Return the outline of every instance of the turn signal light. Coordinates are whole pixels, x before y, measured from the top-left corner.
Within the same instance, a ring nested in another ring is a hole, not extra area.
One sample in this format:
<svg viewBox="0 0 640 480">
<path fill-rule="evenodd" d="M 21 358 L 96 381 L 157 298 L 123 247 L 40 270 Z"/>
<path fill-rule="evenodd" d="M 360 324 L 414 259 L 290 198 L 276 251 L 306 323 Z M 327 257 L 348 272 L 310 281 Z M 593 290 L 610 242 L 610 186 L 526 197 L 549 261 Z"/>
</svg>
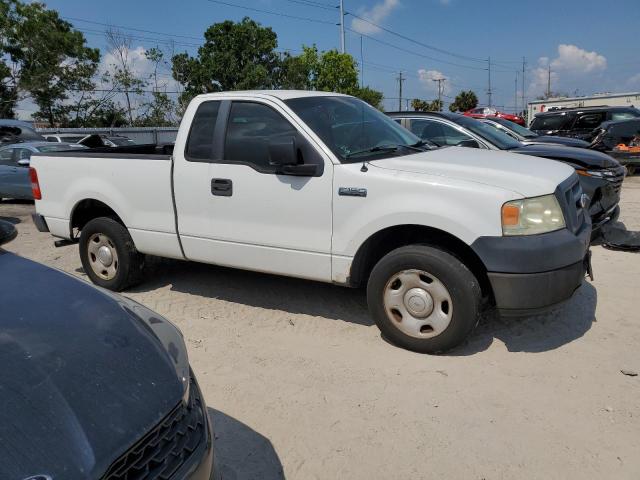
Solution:
<svg viewBox="0 0 640 480">
<path fill-rule="evenodd" d="M 515 205 L 505 204 L 502 208 L 502 226 L 514 226 L 519 224 L 520 208 Z"/>
<path fill-rule="evenodd" d="M 29 174 L 33 196 L 35 200 L 41 200 L 42 196 L 39 184 L 37 173 L 35 167 L 29 167 Z"/>
</svg>

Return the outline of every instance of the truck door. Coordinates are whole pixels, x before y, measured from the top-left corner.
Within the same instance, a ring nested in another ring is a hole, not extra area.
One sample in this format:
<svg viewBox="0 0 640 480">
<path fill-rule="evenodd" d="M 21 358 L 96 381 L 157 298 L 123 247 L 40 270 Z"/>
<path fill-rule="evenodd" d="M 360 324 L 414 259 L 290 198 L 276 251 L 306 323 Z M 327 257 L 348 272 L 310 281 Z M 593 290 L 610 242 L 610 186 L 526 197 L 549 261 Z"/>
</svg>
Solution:
<svg viewBox="0 0 640 480">
<path fill-rule="evenodd" d="M 213 105 L 205 100 L 197 108 L 184 152 L 174 152 L 175 160 L 183 165 L 175 177 L 179 229 L 185 254 L 189 259 L 216 264 L 327 281 L 331 280 L 332 190 L 332 164 L 282 107 L 269 101 L 241 100 L 217 102 Z M 297 139 L 299 162 L 319 164 L 317 176 L 296 176 L 279 174 L 270 161 L 274 143 L 292 137 Z"/>
</svg>

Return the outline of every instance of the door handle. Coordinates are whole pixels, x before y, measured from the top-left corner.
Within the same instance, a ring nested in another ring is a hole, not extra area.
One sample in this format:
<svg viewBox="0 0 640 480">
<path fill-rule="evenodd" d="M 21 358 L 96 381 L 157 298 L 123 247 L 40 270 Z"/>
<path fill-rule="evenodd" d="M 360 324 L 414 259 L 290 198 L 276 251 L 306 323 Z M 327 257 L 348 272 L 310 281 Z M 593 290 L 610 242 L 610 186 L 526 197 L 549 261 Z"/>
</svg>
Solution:
<svg viewBox="0 0 640 480">
<path fill-rule="evenodd" d="M 219 178 L 215 178 L 211 180 L 211 194 L 218 196 L 232 196 L 233 188 L 232 180 Z"/>
</svg>

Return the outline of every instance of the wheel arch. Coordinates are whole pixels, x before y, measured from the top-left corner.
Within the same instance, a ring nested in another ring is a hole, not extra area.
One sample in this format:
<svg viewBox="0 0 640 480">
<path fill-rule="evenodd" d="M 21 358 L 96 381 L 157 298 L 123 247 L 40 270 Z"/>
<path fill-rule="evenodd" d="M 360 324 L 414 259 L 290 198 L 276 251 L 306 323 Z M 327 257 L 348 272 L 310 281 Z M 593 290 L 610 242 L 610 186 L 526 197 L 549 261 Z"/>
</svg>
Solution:
<svg viewBox="0 0 640 480">
<path fill-rule="evenodd" d="M 348 284 L 353 287 L 365 285 L 374 266 L 380 259 L 393 250 L 405 246 L 417 244 L 427 245 L 442 249 L 459 259 L 478 279 L 483 295 L 493 301 L 493 293 L 484 263 L 468 244 L 452 234 L 437 228 L 415 224 L 403 224 L 388 227 L 378 231 L 367 238 L 358 249 L 351 264 Z"/>
<path fill-rule="evenodd" d="M 124 226 L 126 226 L 120 215 L 110 206 L 100 200 L 93 198 L 86 198 L 77 202 L 72 209 L 69 224 L 70 234 L 70 238 L 74 238 L 74 229 L 81 230 L 90 221 L 99 217 L 108 217 L 112 218 Z"/>
</svg>

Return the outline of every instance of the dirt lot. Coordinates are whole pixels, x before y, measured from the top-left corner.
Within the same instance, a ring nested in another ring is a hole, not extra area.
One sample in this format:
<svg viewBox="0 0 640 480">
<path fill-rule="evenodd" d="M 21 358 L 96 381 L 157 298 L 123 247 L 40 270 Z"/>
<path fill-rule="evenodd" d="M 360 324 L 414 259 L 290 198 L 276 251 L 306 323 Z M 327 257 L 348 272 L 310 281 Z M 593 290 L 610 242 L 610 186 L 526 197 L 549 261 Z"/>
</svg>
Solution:
<svg viewBox="0 0 640 480">
<path fill-rule="evenodd" d="M 225 479 L 411 479 L 437 478 L 458 479 L 640 479 L 640 377 L 622 375 L 621 368 L 640 372 L 640 316 L 637 307 L 640 279 L 640 254 L 593 248 L 595 283 L 586 282 L 570 302 L 550 314 L 518 320 L 487 319 L 464 346 L 444 356 L 426 356 L 403 351 L 384 342 L 367 315 L 364 293 L 322 284 L 176 261 L 155 260 L 144 284 L 126 294 L 176 322 L 185 334 L 192 361 L 215 422 L 218 461 Z M 83 277 L 76 245 L 54 249 L 50 235 L 38 233 L 29 218 L 33 205 L 2 202 L 0 216 L 15 221 L 21 235 L 6 249 Z M 621 219 L 629 229 L 640 230 L 640 176 L 625 180 Z"/>
</svg>

